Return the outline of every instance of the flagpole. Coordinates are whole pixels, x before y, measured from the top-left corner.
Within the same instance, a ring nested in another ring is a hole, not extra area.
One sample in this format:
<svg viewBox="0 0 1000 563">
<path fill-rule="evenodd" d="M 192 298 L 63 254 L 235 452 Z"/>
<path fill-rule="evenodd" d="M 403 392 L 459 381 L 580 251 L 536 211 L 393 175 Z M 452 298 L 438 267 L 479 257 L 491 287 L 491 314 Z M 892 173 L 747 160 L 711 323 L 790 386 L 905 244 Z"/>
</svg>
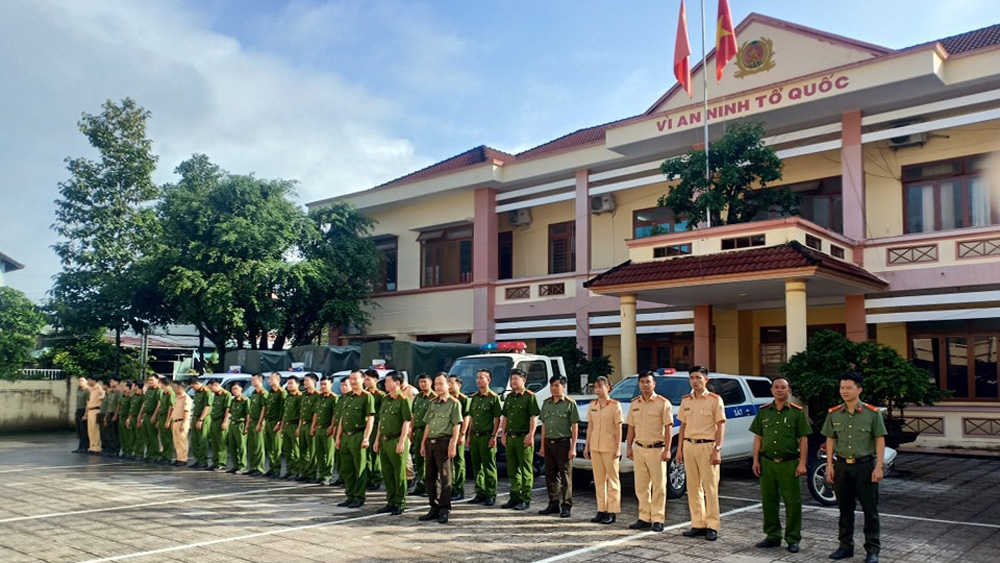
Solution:
<svg viewBox="0 0 1000 563">
<path fill-rule="evenodd" d="M 705 0 L 701 0 L 702 24 L 701 35 L 701 39 L 703 55 L 702 65 L 703 87 L 703 113 L 704 135 L 705 169 L 706 191 L 710 183 L 709 148 L 708 102 L 707 58 L 706 41 L 705 42 L 706 33 L 705 29 L 706 23 L 706 19 Z M 711 229 L 711 209 L 707 211 L 706 227 Z"/>
</svg>

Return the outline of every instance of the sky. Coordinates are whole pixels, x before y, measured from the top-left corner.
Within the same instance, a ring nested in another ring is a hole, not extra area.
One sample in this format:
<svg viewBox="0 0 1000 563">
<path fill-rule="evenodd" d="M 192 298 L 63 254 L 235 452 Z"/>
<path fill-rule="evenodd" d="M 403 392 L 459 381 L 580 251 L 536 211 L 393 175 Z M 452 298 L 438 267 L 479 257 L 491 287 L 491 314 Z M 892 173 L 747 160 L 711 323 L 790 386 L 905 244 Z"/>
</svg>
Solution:
<svg viewBox="0 0 1000 563">
<path fill-rule="evenodd" d="M 27 267 L 6 275 L 4 280 L 36 301 L 44 300 L 60 265 L 50 246 L 58 240 L 51 228 L 59 183 L 67 180 L 66 157 L 97 157 L 76 126 L 83 113 L 97 114 L 103 101 L 131 97 L 151 112 L 148 131 L 158 158 L 156 183 L 174 182 L 176 165 L 200 152 L 230 172 L 297 180 L 299 204 L 366 189 L 483 144 L 516 153 L 585 127 L 640 114 L 673 85 L 672 62 L 679 0 L 494 0 L 327 0 L 2 0 L 0 10 L 0 250 Z M 994 0 L 841 0 L 837 2 L 804 2 L 797 0 L 729 0 L 737 26 L 751 11 L 891 48 L 901 48 L 997 23 Z M 700 2 L 687 0 L 693 59 L 701 58 Z M 705 0 L 709 20 L 714 22 L 717 2 Z"/>
</svg>

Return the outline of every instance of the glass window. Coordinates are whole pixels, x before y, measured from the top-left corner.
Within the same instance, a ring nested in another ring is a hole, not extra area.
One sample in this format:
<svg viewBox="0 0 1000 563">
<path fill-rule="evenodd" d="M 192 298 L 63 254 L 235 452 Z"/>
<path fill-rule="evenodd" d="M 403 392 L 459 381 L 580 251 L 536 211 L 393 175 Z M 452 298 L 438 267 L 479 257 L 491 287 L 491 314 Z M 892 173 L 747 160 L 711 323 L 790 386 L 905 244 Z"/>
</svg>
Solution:
<svg viewBox="0 0 1000 563">
<path fill-rule="evenodd" d="M 572 272 L 576 270 L 575 250 L 575 221 L 549 224 L 549 274 L 555 274 Z"/>
<path fill-rule="evenodd" d="M 476 382 L 476 373 L 482 369 L 488 369 L 491 373 L 490 389 L 503 396 L 507 388 L 510 373 L 513 363 L 511 359 L 502 356 L 488 357 L 474 357 L 457 359 L 449 371 L 449 375 L 459 375 L 462 379 L 462 392 L 466 394 L 478 393 L 478 386 Z"/>
<path fill-rule="evenodd" d="M 498 233 L 498 279 L 504 280 L 513 278 L 513 231 L 505 231 Z"/>
<path fill-rule="evenodd" d="M 954 392 L 953 398 L 970 398 L 968 363 L 968 342 L 967 338 L 946 338 L 947 359 L 946 368 L 946 387 Z"/>
<path fill-rule="evenodd" d="M 955 159 L 949 161 L 905 167 L 903 171 L 904 188 L 903 195 L 906 233 L 927 232 L 996 224 L 990 200 L 988 183 L 982 175 L 982 168 L 985 158 L 980 155 Z"/>
<path fill-rule="evenodd" d="M 516 366 L 526 373 L 526 388 L 533 392 L 537 392 L 545 388 L 548 384 L 549 374 L 546 361 L 536 360 L 538 361 L 529 361 L 521 362 Z"/>
<path fill-rule="evenodd" d="M 759 398 L 772 398 L 773 396 L 771 390 L 771 383 L 766 381 L 753 379 L 748 379 L 747 382 L 749 388 L 754 397 Z"/>
<path fill-rule="evenodd" d="M 638 381 L 637 377 L 630 377 L 625 379 L 624 379 L 614 386 L 610 394 L 610 397 L 623 403 L 630 403 L 634 397 L 638 395 Z"/>
<path fill-rule="evenodd" d="M 374 291 L 379 292 L 396 291 L 397 287 L 398 255 L 398 237 L 394 236 L 386 236 L 382 237 L 377 237 L 374 241 L 377 250 L 380 254 L 381 262 L 381 271 L 380 275 L 376 280 Z"/>
<path fill-rule="evenodd" d="M 472 279 L 472 241 L 473 229 L 471 225 L 447 229 L 441 229 L 422 232 L 417 239 L 422 245 L 421 254 L 422 270 L 421 287 L 430 287 L 470 283 Z"/>
<path fill-rule="evenodd" d="M 721 396 L 725 405 L 742 404 L 746 402 L 746 396 L 738 380 L 731 378 L 714 378 L 710 377 L 708 381 L 707 388 L 712 392 Z"/>
<path fill-rule="evenodd" d="M 638 239 L 663 234 L 689 231 L 689 225 L 685 218 L 678 219 L 671 208 L 657 206 L 655 207 L 637 210 L 633 212 L 633 238 Z"/>
<path fill-rule="evenodd" d="M 997 350 L 998 338 L 993 336 L 978 336 L 974 338 L 975 386 L 975 397 L 980 398 L 998 398 L 998 373 Z"/>
</svg>

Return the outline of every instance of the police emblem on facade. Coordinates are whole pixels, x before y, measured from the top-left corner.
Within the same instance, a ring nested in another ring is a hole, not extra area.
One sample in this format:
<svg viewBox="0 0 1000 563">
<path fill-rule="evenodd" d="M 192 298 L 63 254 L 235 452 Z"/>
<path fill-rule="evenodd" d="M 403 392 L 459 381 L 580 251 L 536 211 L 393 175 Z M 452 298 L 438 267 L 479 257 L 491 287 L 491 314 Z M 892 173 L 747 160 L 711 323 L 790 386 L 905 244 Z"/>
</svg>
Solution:
<svg viewBox="0 0 1000 563">
<path fill-rule="evenodd" d="M 739 78 L 749 75 L 761 72 L 768 71 L 776 65 L 773 59 L 774 52 L 772 40 L 763 38 L 743 42 L 735 59 L 738 69 L 734 74 L 734 77 Z"/>
</svg>

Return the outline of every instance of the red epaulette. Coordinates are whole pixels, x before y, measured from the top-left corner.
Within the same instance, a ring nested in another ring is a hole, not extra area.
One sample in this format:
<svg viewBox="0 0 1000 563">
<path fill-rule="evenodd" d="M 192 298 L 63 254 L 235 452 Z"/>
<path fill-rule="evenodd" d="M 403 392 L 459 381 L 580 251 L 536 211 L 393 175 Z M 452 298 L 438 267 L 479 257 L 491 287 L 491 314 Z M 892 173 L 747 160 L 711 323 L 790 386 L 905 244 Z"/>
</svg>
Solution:
<svg viewBox="0 0 1000 563">
<path fill-rule="evenodd" d="M 828 411 L 830 413 L 835 412 L 844 408 L 844 405 L 841 404 L 830 408 Z"/>
<path fill-rule="evenodd" d="M 529 395 L 533 395 L 535 394 L 531 391 L 527 389 L 525 389 L 525 393 Z"/>
<path fill-rule="evenodd" d="M 615 404 L 619 403 L 619 401 L 612 399 L 609 398 L 608 404 Z"/>
<path fill-rule="evenodd" d="M 799 410 L 803 410 L 803 407 L 800 405 L 793 403 L 789 402 L 788 405 Z"/>
<path fill-rule="evenodd" d="M 661 395 L 656 395 L 656 400 L 663 402 L 665 402 L 667 399 Z"/>
<path fill-rule="evenodd" d="M 717 394 L 710 392 L 709 391 L 708 395 L 717 398 L 721 398 L 721 396 Z"/>
<path fill-rule="evenodd" d="M 879 412 L 879 409 L 876 407 L 872 405 L 866 403 L 865 406 L 867 408 L 872 411 L 877 412 Z"/>
<path fill-rule="evenodd" d="M 773 407 L 774 405 L 774 401 L 770 402 L 761 406 L 762 409 L 765 408 Z"/>
<path fill-rule="evenodd" d="M 689 393 L 684 395 L 683 394 L 682 398 L 693 398 L 693 393 Z"/>
</svg>

